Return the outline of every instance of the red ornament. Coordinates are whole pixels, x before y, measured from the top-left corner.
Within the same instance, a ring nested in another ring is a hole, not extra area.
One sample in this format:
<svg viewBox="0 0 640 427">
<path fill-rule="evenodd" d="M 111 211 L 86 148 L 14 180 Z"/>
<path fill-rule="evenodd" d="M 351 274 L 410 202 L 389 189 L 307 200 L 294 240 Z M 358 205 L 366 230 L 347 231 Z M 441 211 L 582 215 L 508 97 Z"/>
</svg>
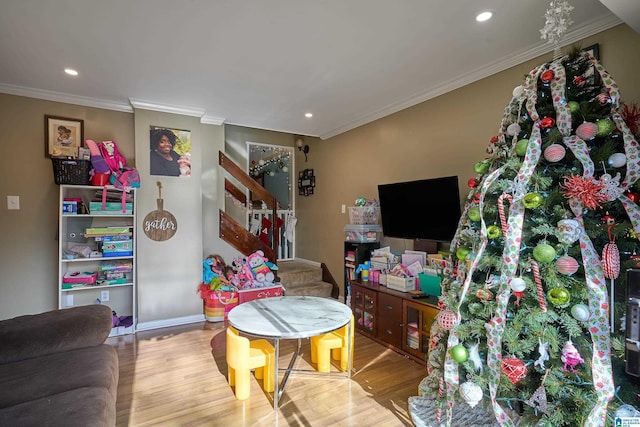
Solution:
<svg viewBox="0 0 640 427">
<path fill-rule="evenodd" d="M 473 202 L 476 204 L 479 204 L 481 199 L 481 195 L 480 193 L 476 193 L 473 198 Z"/>
<path fill-rule="evenodd" d="M 498 141 L 498 136 L 493 136 L 490 140 L 491 143 L 497 143 Z"/>
<path fill-rule="evenodd" d="M 468 180 L 468 186 L 471 188 L 475 188 L 479 185 L 479 181 L 475 178 L 472 178 Z"/>
<path fill-rule="evenodd" d="M 586 79 L 582 76 L 577 76 L 573 79 L 573 83 L 576 85 L 581 86 L 585 83 Z"/>
<path fill-rule="evenodd" d="M 629 104 L 624 104 L 620 111 L 622 117 L 624 121 L 633 135 L 637 135 L 640 130 L 640 109 L 637 104 L 633 103 Z"/>
<path fill-rule="evenodd" d="M 522 361 L 515 357 L 510 357 L 502 360 L 501 368 L 503 372 L 513 384 L 516 384 L 526 377 L 527 371 L 526 365 Z"/>
<path fill-rule="evenodd" d="M 604 183 L 593 179 L 593 178 L 576 175 L 571 175 L 568 177 L 565 176 L 563 182 L 559 185 L 562 189 L 561 193 L 566 197 L 570 199 L 576 199 L 579 201 L 586 207 L 593 210 L 601 207 L 600 203 L 608 202 L 607 196 L 602 193 L 604 187 Z"/>
<path fill-rule="evenodd" d="M 547 83 L 551 81 L 554 77 L 554 73 L 553 70 L 546 70 L 541 74 L 541 78 L 542 82 Z"/>
<path fill-rule="evenodd" d="M 640 201 L 640 194 L 633 192 L 626 192 L 625 194 L 632 202 L 637 203 Z"/>
<path fill-rule="evenodd" d="M 544 129 L 550 128 L 554 126 L 555 124 L 555 119 L 554 119 L 550 117 L 546 117 L 540 120 L 540 127 Z"/>
<path fill-rule="evenodd" d="M 613 216 L 607 211 L 605 215 L 602 216 L 601 220 L 603 224 L 608 225 L 614 225 L 615 223 L 615 217 Z"/>
</svg>

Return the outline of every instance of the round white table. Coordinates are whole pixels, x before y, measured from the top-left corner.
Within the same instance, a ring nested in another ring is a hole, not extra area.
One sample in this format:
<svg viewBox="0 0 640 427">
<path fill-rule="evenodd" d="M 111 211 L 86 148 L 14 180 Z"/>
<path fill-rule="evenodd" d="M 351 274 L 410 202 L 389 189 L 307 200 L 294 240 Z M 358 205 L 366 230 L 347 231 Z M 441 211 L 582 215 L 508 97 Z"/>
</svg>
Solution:
<svg viewBox="0 0 640 427">
<path fill-rule="evenodd" d="M 256 337 L 274 340 L 275 356 L 275 373 L 274 410 L 278 409 L 278 401 L 283 392 L 290 373 L 299 354 L 302 339 L 334 331 L 346 325 L 350 325 L 352 314 L 350 307 L 336 300 L 325 298 L 305 296 L 283 296 L 255 300 L 241 304 L 233 308 L 228 314 L 228 320 L 231 326 L 241 332 Z M 286 371 L 280 386 L 278 384 L 278 375 L 279 343 L 280 339 L 298 339 L 298 345 Z M 351 366 L 351 349 L 346 353 L 349 355 L 347 377 L 350 378 Z M 347 340 L 349 347 L 352 340 Z M 349 336 L 353 331 L 347 331 Z"/>
</svg>

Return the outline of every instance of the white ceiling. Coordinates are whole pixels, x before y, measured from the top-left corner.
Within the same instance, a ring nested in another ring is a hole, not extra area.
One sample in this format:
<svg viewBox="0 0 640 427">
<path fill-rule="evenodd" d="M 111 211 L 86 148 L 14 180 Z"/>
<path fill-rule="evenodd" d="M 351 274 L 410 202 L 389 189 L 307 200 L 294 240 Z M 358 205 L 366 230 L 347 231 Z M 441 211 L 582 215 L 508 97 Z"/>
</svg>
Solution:
<svg viewBox="0 0 640 427">
<path fill-rule="evenodd" d="M 548 0 L 481 0 L 467 1 L 405 0 L 29 0 L 0 0 L 0 92 L 131 112 L 134 106 L 200 116 L 205 123 L 225 123 L 327 138 L 408 107 L 553 50 L 540 36 Z M 573 0 L 572 24 L 563 44 L 569 44 L 623 22 L 597 0 Z M 486 8 L 495 11 L 493 20 L 481 24 L 474 22 L 475 13 Z M 639 0 L 615 0 L 631 6 L 640 15 Z M 80 76 L 72 78 L 62 73 L 65 67 L 77 68 Z M 310 120 L 304 117 L 305 111 L 315 114 Z"/>
</svg>

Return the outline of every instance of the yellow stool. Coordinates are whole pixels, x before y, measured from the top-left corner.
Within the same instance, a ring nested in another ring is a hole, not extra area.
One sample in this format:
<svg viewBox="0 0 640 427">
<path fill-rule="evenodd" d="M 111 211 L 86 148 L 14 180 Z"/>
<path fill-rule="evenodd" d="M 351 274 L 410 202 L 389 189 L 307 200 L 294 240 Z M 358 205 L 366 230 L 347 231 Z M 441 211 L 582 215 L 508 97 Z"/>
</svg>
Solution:
<svg viewBox="0 0 640 427">
<path fill-rule="evenodd" d="M 334 360 L 339 360 L 341 369 L 345 372 L 348 368 L 348 343 L 346 337 L 347 333 L 347 329 L 350 329 L 350 335 L 349 337 L 351 350 L 351 359 L 353 362 L 354 340 L 354 319 L 352 315 L 350 323 L 350 328 L 346 326 L 338 330 L 322 335 L 311 337 L 311 356 L 312 362 L 317 364 L 317 372 L 330 372 L 330 359 L 332 355 Z"/>
<path fill-rule="evenodd" d="M 250 371 L 255 368 L 255 376 L 258 380 L 263 378 L 263 389 L 267 392 L 274 392 L 274 376 L 275 354 L 274 348 L 268 341 L 263 339 L 253 340 L 240 336 L 237 331 L 233 327 L 229 326 L 226 333 L 226 357 L 228 368 L 228 380 L 230 386 L 235 386 L 235 395 L 238 400 L 244 400 L 248 398 L 250 394 Z"/>
</svg>

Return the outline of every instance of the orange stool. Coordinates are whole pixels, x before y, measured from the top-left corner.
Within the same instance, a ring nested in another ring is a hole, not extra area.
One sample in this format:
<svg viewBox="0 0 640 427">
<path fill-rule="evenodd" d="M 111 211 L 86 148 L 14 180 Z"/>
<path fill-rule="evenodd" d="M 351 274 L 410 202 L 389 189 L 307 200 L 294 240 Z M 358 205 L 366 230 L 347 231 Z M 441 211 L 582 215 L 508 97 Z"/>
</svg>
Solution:
<svg viewBox="0 0 640 427">
<path fill-rule="evenodd" d="M 250 371 L 255 368 L 255 377 L 258 379 L 263 379 L 263 389 L 267 392 L 274 392 L 275 349 L 267 340 L 261 339 L 253 340 L 240 336 L 237 330 L 230 326 L 226 330 L 226 357 L 228 368 L 228 379 L 230 386 L 235 386 L 235 395 L 238 400 L 244 400 L 248 398 L 250 394 Z"/>
<path fill-rule="evenodd" d="M 345 372 L 348 368 L 348 352 L 347 329 L 350 329 L 349 337 L 351 352 L 350 358 L 353 362 L 354 340 L 354 318 L 352 315 L 350 323 L 350 327 L 347 325 L 335 331 L 322 335 L 311 337 L 311 356 L 312 362 L 317 364 L 317 372 L 330 372 L 330 359 L 332 355 L 334 360 L 339 360 L 341 369 Z"/>
</svg>

